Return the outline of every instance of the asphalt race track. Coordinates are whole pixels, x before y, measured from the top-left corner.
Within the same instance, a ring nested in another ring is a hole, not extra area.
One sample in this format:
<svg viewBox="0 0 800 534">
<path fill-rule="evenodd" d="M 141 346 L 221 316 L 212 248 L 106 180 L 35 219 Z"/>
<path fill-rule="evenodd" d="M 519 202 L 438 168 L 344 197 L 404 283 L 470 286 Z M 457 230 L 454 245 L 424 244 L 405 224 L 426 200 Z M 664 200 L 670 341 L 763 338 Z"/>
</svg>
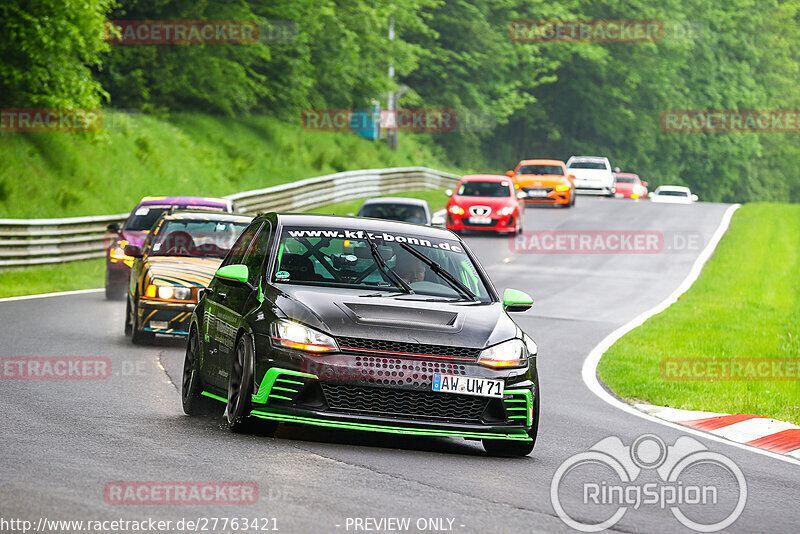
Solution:
<svg viewBox="0 0 800 534">
<path fill-rule="evenodd" d="M 479 442 L 437 438 L 412 438 L 299 427 L 281 427 L 276 438 L 230 434 L 219 419 L 184 417 L 178 392 L 183 355 L 183 342 L 165 339 L 150 347 L 135 347 L 123 334 L 124 303 L 105 301 L 101 292 L 0 303 L 0 356 L 86 356 L 110 358 L 112 375 L 106 380 L 1 380 L 0 413 L 2 420 L 0 511 L 1 518 L 98 520 L 129 519 L 171 520 L 224 517 L 273 518 L 280 532 L 364 532 L 368 522 L 357 531 L 355 518 L 411 518 L 409 532 L 417 531 L 417 521 L 429 531 L 476 532 L 575 532 L 556 515 L 550 494 L 552 478 L 563 461 L 612 435 L 629 445 L 641 434 L 652 433 L 671 445 L 682 432 L 625 413 L 603 402 L 584 386 L 580 368 L 589 351 L 612 330 L 661 301 L 681 282 L 720 221 L 727 205 L 704 203 L 687 206 L 580 197 L 574 209 L 527 208 L 525 230 L 652 230 L 664 233 L 664 251 L 642 254 L 513 254 L 507 237 L 467 236 L 500 291 L 511 286 L 533 294 L 534 308 L 514 318 L 538 342 L 542 400 L 538 442 L 531 456 L 520 459 L 487 458 Z M 747 498 L 743 513 L 728 532 L 792 532 L 800 522 L 797 466 L 701 437 L 703 445 L 732 459 L 747 479 Z M 250 505 L 108 505 L 103 489 L 113 481 L 248 481 L 259 487 L 258 503 Z M 612 530 L 627 532 L 689 532 L 666 508 L 644 505 L 629 509 Z M 721 495 L 738 491 L 733 478 L 717 470 L 701 475 L 705 483 L 714 483 Z M 561 501 L 578 503 L 583 496 L 569 485 Z M 604 520 L 593 507 L 578 518 L 587 521 Z M 428 519 L 446 518 L 438 531 Z"/>
</svg>

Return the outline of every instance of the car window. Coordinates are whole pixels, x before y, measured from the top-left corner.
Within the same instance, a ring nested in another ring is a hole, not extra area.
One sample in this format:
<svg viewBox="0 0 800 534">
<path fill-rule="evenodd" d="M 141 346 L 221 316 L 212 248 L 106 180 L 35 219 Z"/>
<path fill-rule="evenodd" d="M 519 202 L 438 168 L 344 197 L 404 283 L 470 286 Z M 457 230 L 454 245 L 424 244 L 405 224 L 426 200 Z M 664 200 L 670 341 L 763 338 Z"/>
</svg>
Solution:
<svg viewBox="0 0 800 534">
<path fill-rule="evenodd" d="M 383 271 L 375 260 L 363 231 L 292 227 L 282 229 L 275 268 L 271 276 L 271 283 L 280 283 L 353 288 L 375 291 L 397 291 L 398 287 L 389 274 Z M 480 300 L 487 302 L 491 300 L 490 294 L 473 261 L 463 248 L 461 242 L 454 240 L 422 238 L 414 235 L 378 233 L 370 234 L 387 266 L 406 281 L 417 294 L 443 298 L 459 298 L 459 292 L 430 266 L 405 249 L 401 244 L 406 244 L 436 263 L 469 288 Z"/>
<path fill-rule="evenodd" d="M 684 191 L 666 190 L 662 190 L 657 193 L 661 196 L 667 196 L 684 197 L 688 197 L 689 195 L 688 193 Z"/>
<path fill-rule="evenodd" d="M 574 161 L 569 166 L 570 168 L 579 169 L 585 169 L 606 170 L 607 168 L 604 162 L 583 161 Z"/>
<path fill-rule="evenodd" d="M 242 261 L 248 268 L 249 275 L 247 280 L 254 286 L 258 284 L 258 280 L 262 273 L 262 266 L 267 255 L 271 234 L 271 223 L 265 222 Z"/>
<path fill-rule="evenodd" d="M 564 175 L 564 171 L 562 167 L 558 165 L 522 165 L 517 173 L 518 174 L 541 175 Z"/>
<path fill-rule="evenodd" d="M 421 224 L 428 224 L 426 212 L 422 206 L 405 204 L 391 203 L 372 203 L 363 205 L 358 215 L 362 217 L 375 218 L 387 220 L 391 220 Z"/>
<path fill-rule="evenodd" d="M 129 217 L 126 222 L 123 229 L 133 231 L 149 231 L 153 225 L 164 213 L 169 211 L 170 206 L 166 205 L 162 206 L 140 206 L 135 209 Z"/>
<path fill-rule="evenodd" d="M 147 239 L 147 253 L 151 256 L 179 256 L 212 257 L 222 258 L 226 255 L 239 235 L 247 226 L 248 222 L 219 221 L 195 218 L 183 216 L 178 219 L 168 219 L 163 221 Z"/>
<path fill-rule="evenodd" d="M 231 249 L 228 255 L 223 262 L 221 266 L 241 264 L 247 252 L 252 241 L 257 234 L 264 222 L 255 222 L 245 229 L 239 237 Z"/>
<path fill-rule="evenodd" d="M 637 179 L 630 177 L 625 177 L 617 176 L 615 180 L 619 183 L 637 183 Z"/>
<path fill-rule="evenodd" d="M 478 181 L 473 180 L 462 182 L 456 194 L 462 196 L 485 197 L 506 197 L 511 196 L 510 182 L 505 181 L 500 182 L 494 181 Z"/>
</svg>

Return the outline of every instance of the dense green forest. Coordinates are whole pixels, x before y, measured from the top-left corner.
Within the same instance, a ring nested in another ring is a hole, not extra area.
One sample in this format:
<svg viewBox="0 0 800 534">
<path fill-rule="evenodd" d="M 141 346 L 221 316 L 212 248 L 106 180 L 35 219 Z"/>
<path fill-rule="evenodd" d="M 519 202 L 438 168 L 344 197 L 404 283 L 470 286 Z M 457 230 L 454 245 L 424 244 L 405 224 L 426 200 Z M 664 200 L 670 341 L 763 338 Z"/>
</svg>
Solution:
<svg viewBox="0 0 800 534">
<path fill-rule="evenodd" d="M 605 155 L 624 170 L 637 172 L 653 183 L 684 183 L 707 201 L 800 200 L 798 133 L 666 133 L 658 123 L 662 111 L 678 109 L 709 110 L 800 109 L 799 66 L 800 0 L 481 0 L 293 0 L 289 1 L 105 0 L 6 0 L 1 6 L 0 104 L 5 108 L 118 108 L 155 114 L 194 111 L 230 116 L 265 115 L 299 124 L 302 111 L 311 108 L 360 108 L 376 102 L 386 105 L 387 93 L 402 88 L 399 108 L 448 108 L 478 124 L 425 135 L 460 168 L 504 170 L 523 157 L 566 158 L 573 154 Z M 250 21 L 260 28 L 259 39 L 244 44 L 116 44 L 106 22 L 126 20 Z M 664 30 L 657 42 L 518 42 L 508 31 L 513 20 L 655 20 Z M 396 73 L 392 79 L 387 73 L 390 62 Z"/>
</svg>

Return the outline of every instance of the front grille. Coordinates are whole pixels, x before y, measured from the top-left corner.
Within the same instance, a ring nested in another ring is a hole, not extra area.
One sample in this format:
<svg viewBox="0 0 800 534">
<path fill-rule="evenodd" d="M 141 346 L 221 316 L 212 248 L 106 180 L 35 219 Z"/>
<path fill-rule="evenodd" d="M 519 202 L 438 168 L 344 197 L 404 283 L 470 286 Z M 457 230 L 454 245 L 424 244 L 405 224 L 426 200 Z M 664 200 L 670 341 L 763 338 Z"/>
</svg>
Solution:
<svg viewBox="0 0 800 534">
<path fill-rule="evenodd" d="M 430 391 L 418 391 L 327 383 L 320 383 L 330 410 L 343 413 L 360 414 L 416 419 L 430 421 L 446 421 L 480 423 L 481 417 L 491 399 Z"/>
<path fill-rule="evenodd" d="M 533 191 L 543 191 L 547 194 L 550 194 L 553 190 L 553 188 L 545 187 L 523 187 L 522 189 L 524 192 L 529 193 Z"/>
<path fill-rule="evenodd" d="M 347 353 L 349 348 L 352 352 L 358 352 L 367 351 L 422 355 L 456 358 L 468 359 L 475 360 L 480 352 L 480 349 L 457 347 L 450 346 L 387 341 L 383 340 L 346 337 L 340 337 L 337 340 L 341 349 Z"/>
</svg>

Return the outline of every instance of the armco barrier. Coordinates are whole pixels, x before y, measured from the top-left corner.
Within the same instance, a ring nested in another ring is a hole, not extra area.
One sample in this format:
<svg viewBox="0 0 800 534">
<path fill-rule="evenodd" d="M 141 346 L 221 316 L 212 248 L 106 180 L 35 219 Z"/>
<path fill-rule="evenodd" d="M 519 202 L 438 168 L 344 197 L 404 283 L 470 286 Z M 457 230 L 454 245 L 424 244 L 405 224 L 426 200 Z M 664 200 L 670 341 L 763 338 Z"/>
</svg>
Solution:
<svg viewBox="0 0 800 534">
<path fill-rule="evenodd" d="M 459 176 L 423 167 L 402 167 L 400 168 L 372 169 L 342 172 L 298 181 L 262 189 L 233 194 L 226 197 L 234 201 L 235 212 L 253 215 L 260 212 L 275 211 L 283 212 L 300 211 L 343 200 L 376 196 L 418 189 L 435 189 L 454 185 Z M 122 222 L 127 218 L 126 214 L 55 219 L 0 219 L 0 268 L 58 263 L 100 257 L 105 254 L 111 238 L 106 228 L 111 223 Z"/>
</svg>

